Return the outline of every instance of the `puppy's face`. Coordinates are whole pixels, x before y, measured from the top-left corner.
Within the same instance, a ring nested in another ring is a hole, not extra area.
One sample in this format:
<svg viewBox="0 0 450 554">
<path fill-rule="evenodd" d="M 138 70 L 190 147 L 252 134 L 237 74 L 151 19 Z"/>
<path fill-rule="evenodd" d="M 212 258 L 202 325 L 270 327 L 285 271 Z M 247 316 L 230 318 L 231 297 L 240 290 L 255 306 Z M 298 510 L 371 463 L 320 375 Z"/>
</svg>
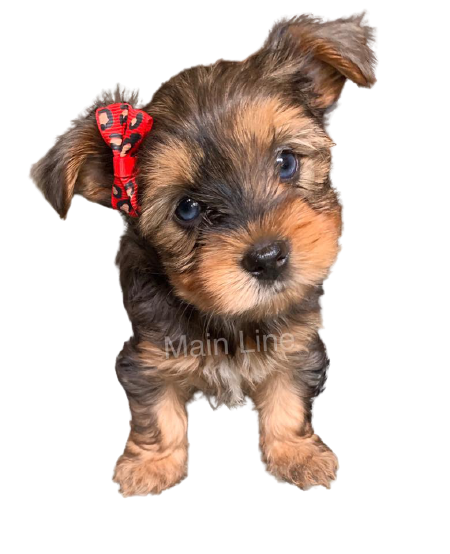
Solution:
<svg viewBox="0 0 450 554">
<path fill-rule="evenodd" d="M 362 86 L 370 86 L 375 81 L 372 68 L 375 57 L 370 49 L 371 31 L 358 17 L 326 23 L 303 16 L 275 26 L 262 49 L 242 62 L 220 62 L 208 67 L 198 67 L 183 72 L 162 86 L 145 109 L 154 118 L 154 127 L 140 148 L 138 182 L 142 214 L 134 225 L 140 234 L 156 248 L 175 293 L 204 312 L 232 316 L 259 317 L 283 312 L 290 304 L 300 301 L 307 287 L 322 283 L 336 257 L 341 226 L 340 207 L 329 179 L 331 142 L 324 129 L 324 116 L 338 98 L 347 78 Z M 100 137 L 92 111 L 62 138 L 32 172 L 35 180 L 61 216 L 65 216 L 74 192 L 106 205 L 110 203 L 112 176 L 111 153 Z"/>
<path fill-rule="evenodd" d="M 321 126 L 320 121 L 299 98 L 290 98 L 264 75 L 249 87 L 252 65 L 219 63 L 212 67 L 194 69 L 177 77 L 157 94 L 154 103 L 155 127 L 140 164 L 140 178 L 144 185 L 139 229 L 157 248 L 168 276 L 177 294 L 203 311 L 223 314 L 256 316 L 281 312 L 291 303 L 299 300 L 307 286 L 322 283 L 337 255 L 340 230 L 340 207 L 329 180 L 331 142 Z M 170 111 L 172 98 L 178 107 L 176 124 L 165 123 L 164 110 Z"/>
</svg>

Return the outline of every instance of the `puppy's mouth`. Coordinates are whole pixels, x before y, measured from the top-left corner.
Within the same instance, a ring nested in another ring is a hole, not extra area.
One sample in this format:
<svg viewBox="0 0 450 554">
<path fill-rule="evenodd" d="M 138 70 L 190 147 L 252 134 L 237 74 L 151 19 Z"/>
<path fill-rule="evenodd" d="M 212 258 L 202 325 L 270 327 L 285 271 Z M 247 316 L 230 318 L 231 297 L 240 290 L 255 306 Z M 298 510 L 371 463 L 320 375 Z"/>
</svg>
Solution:
<svg viewBox="0 0 450 554">
<path fill-rule="evenodd" d="M 296 284 L 292 281 L 289 270 L 287 269 L 282 275 L 270 280 L 252 276 L 249 285 L 255 292 L 258 298 L 258 303 L 264 302 L 264 300 L 269 301 L 279 296 L 289 292 L 289 290 L 294 288 Z"/>
</svg>

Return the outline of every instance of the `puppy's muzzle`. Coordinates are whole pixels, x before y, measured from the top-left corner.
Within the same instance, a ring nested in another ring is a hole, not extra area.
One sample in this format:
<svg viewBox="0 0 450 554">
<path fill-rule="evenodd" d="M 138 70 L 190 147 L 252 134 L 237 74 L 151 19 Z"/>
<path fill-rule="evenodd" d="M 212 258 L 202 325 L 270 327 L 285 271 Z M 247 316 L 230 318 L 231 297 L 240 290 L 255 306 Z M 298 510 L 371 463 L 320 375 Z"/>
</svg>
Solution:
<svg viewBox="0 0 450 554">
<path fill-rule="evenodd" d="M 271 283 L 280 277 L 286 270 L 288 265 L 290 248 L 288 242 L 284 240 L 264 240 L 254 245 L 247 251 L 242 260 L 242 265 L 244 269 L 261 282 Z"/>
</svg>

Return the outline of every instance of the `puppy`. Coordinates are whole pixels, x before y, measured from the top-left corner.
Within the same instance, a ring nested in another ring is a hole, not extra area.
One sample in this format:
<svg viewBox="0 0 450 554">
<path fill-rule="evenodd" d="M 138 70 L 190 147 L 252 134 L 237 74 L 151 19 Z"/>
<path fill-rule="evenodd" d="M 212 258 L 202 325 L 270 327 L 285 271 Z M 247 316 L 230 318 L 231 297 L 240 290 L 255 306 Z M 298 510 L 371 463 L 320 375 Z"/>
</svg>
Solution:
<svg viewBox="0 0 450 554">
<path fill-rule="evenodd" d="M 332 142 L 325 130 L 325 116 L 337 101 L 347 78 L 365 88 L 375 83 L 371 28 L 364 25 L 362 15 L 325 23 L 308 15 L 276 23 L 262 48 L 242 62 L 223 61 L 186 70 L 166 82 L 141 110 L 135 108 L 136 98 L 118 90 L 100 98 L 32 169 L 32 178 L 61 217 L 65 218 L 74 194 L 121 211 L 127 225 L 117 257 L 125 305 L 135 333 L 117 358 L 116 372 L 128 398 L 132 417 L 128 443 L 115 468 L 114 478 L 124 496 L 157 493 L 182 481 L 187 472 L 187 403 L 197 390 L 231 407 L 251 398 L 259 414 L 261 451 L 270 473 L 303 489 L 316 485 L 329 486 L 337 472 L 337 458 L 313 430 L 311 414 L 313 400 L 323 389 L 329 362 L 318 332 L 321 322 L 319 301 L 323 284 L 338 253 L 342 210 L 329 178 Z"/>
</svg>

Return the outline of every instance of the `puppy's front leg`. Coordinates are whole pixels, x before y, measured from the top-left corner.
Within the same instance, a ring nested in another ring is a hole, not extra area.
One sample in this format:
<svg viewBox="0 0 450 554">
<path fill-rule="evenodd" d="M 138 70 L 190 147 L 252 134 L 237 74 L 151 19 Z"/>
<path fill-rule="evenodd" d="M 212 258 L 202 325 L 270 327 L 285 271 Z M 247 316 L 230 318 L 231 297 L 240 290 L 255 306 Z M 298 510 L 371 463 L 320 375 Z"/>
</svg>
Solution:
<svg viewBox="0 0 450 554">
<path fill-rule="evenodd" d="M 259 412 L 260 422 L 260 442 L 264 460 L 267 464 L 268 470 L 277 477 L 290 482 L 303 489 L 316 485 L 322 485 L 329 488 L 330 482 L 335 478 L 338 465 L 336 456 L 332 452 L 313 431 L 311 423 L 311 413 L 310 401 L 302 396 L 302 392 L 292 375 L 287 372 L 279 372 L 272 375 L 261 385 L 254 396 L 255 404 Z"/>
<path fill-rule="evenodd" d="M 120 492 L 125 496 L 157 493 L 178 483 L 186 476 L 187 466 L 187 416 L 185 406 L 186 397 L 175 383 L 166 381 L 156 367 L 150 367 L 133 346 L 133 341 L 129 341 L 118 358 L 116 368 L 118 377 L 127 394 L 131 412 L 131 430 L 124 453 L 119 459 L 115 468 L 114 479 L 120 486 Z"/>
</svg>

